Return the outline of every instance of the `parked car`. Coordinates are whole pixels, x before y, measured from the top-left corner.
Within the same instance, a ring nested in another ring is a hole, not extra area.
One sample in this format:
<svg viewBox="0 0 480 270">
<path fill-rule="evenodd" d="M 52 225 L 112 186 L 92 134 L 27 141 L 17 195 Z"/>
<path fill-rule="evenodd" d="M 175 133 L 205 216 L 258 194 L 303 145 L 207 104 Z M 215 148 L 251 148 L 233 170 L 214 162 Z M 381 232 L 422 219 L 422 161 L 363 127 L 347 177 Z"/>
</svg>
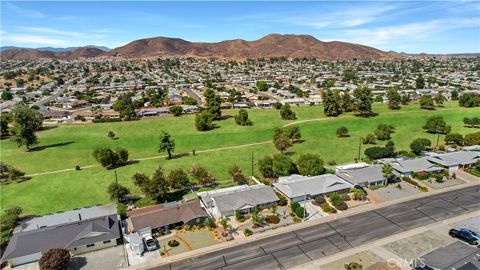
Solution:
<svg viewBox="0 0 480 270">
<path fill-rule="evenodd" d="M 151 235 L 147 235 L 145 236 L 144 236 L 143 240 L 145 244 L 147 250 L 149 251 L 153 251 L 157 249 L 157 244 L 155 240 L 156 239 L 153 239 Z"/>
<path fill-rule="evenodd" d="M 466 229 L 462 229 L 456 230 L 457 229 L 452 229 L 449 231 L 449 235 L 452 237 L 459 239 L 468 243 L 472 245 L 478 245 L 480 241 L 480 238 L 478 234 L 470 230 Z"/>
</svg>

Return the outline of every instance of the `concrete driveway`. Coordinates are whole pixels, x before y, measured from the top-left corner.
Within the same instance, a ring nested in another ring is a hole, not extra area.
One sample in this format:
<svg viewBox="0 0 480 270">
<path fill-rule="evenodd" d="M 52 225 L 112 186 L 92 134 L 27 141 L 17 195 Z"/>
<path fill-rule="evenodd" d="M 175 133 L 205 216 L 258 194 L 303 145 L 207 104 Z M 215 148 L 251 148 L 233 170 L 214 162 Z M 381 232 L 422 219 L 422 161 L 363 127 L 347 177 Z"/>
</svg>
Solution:
<svg viewBox="0 0 480 270">
<path fill-rule="evenodd" d="M 123 245 L 118 245 L 118 246 L 96 251 L 86 253 L 77 255 L 72 257 L 72 261 L 68 269 L 77 270 L 75 269 L 90 270 L 96 270 L 100 269 L 105 270 L 114 270 L 126 267 L 127 266 L 125 254 Z"/>
<path fill-rule="evenodd" d="M 308 218 L 308 220 L 313 220 L 318 219 L 323 217 L 328 216 L 328 214 L 322 211 L 322 209 L 318 206 L 314 205 L 312 200 L 309 200 L 305 205 L 306 210 L 309 215 Z M 301 203 L 302 206 L 305 204 Z"/>
</svg>

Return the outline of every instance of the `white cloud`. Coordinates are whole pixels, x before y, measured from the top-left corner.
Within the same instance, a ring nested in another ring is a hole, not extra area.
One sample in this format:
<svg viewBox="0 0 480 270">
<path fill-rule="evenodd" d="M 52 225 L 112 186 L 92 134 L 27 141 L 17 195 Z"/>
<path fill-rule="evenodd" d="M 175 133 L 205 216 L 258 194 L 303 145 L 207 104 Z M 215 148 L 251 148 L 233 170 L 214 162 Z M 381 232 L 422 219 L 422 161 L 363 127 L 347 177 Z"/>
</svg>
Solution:
<svg viewBox="0 0 480 270">
<path fill-rule="evenodd" d="M 2 38 L 3 41 L 8 42 L 20 44 L 31 44 L 39 46 L 70 46 L 71 44 L 64 40 L 45 37 L 43 36 L 33 35 L 29 35 L 15 34 L 13 35 L 3 35 Z"/>
<path fill-rule="evenodd" d="M 87 35 L 83 33 L 77 32 L 67 31 L 63 31 L 50 28 L 42 27 L 32 27 L 22 26 L 17 28 L 27 32 L 43 33 L 50 34 L 60 35 L 78 37 L 86 37 Z"/>
<path fill-rule="evenodd" d="M 454 29 L 469 27 L 477 27 L 480 23 L 480 18 L 467 18 L 465 19 L 459 19 L 435 20 L 418 23 L 413 23 L 393 26 L 373 28 L 371 29 L 359 29 L 345 30 L 342 34 L 348 41 L 371 46 L 381 46 L 402 41 L 408 41 L 413 42 L 426 39 L 438 35 L 443 32 Z"/>
<path fill-rule="evenodd" d="M 330 15 L 327 15 L 320 19 L 302 16 L 300 17 L 292 17 L 284 19 L 279 20 L 280 22 L 284 22 L 295 25 L 305 26 L 309 26 L 318 29 L 328 27 L 338 28 L 347 27 L 353 27 L 358 26 L 379 20 L 383 19 L 383 15 L 396 9 L 396 7 L 391 5 L 387 6 L 367 7 L 358 8 L 354 8 L 342 11 L 335 12 Z"/>
<path fill-rule="evenodd" d="M 11 12 L 13 12 L 18 15 L 24 17 L 40 19 L 38 18 L 44 18 L 46 17 L 45 14 L 35 10 L 33 10 L 22 8 L 9 2 L 5 2 L 3 7 L 10 11 Z"/>
</svg>

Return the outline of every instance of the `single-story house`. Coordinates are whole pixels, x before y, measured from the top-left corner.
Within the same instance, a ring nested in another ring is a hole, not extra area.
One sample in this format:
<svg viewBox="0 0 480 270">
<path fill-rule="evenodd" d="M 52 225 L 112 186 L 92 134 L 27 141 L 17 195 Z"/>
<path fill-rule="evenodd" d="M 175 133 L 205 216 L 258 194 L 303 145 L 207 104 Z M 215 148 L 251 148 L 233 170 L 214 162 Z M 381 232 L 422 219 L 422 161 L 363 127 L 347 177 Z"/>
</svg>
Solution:
<svg viewBox="0 0 480 270">
<path fill-rule="evenodd" d="M 394 173 L 402 177 L 405 176 L 411 176 L 415 173 L 440 173 L 443 169 L 437 165 L 433 164 L 424 158 L 417 158 L 413 159 L 393 159 L 386 161 L 392 165 Z"/>
<path fill-rule="evenodd" d="M 344 192 L 350 190 L 353 186 L 352 184 L 333 174 L 326 174 L 315 176 L 303 176 L 294 174 L 286 177 L 280 177 L 277 182 L 273 184 L 275 189 L 291 200 L 291 202 L 297 202 L 323 195 L 325 196 L 332 192 Z"/>
<path fill-rule="evenodd" d="M 200 201 L 197 199 L 196 199 L 185 202 L 181 202 L 168 205 L 155 205 L 133 210 L 127 212 L 128 217 L 127 222 L 129 232 L 138 232 L 144 229 L 149 228 L 154 231 L 165 231 L 186 224 L 191 226 L 202 223 L 208 219 L 209 215 L 201 205 Z"/>
<path fill-rule="evenodd" d="M 93 219 L 100 217 L 113 215 L 117 213 L 117 209 L 115 204 L 108 204 L 106 205 L 101 205 L 70 210 L 71 211 L 63 211 L 39 217 L 28 219 L 22 222 L 19 226 L 19 231 L 27 231 L 39 229 L 68 223 L 77 222 L 83 220 Z"/>
<path fill-rule="evenodd" d="M 69 114 L 67 111 L 51 110 L 45 110 L 47 111 L 42 111 L 41 113 L 44 119 L 50 119 L 63 120 L 68 119 Z"/>
<path fill-rule="evenodd" d="M 3 255 L 1 261 L 8 261 L 13 266 L 34 262 L 39 260 L 43 253 L 53 248 L 65 248 L 75 255 L 105 248 L 112 247 L 117 245 L 117 241 L 120 237 L 119 222 L 116 214 L 89 219 L 82 219 L 78 221 L 65 224 L 44 227 L 39 229 L 26 230 L 13 234 Z"/>
<path fill-rule="evenodd" d="M 374 187 L 380 185 L 386 185 L 386 180 L 382 172 L 382 166 L 376 165 L 373 166 L 369 165 L 366 166 L 358 167 L 343 169 L 337 169 L 336 173 L 337 176 L 353 185 L 356 185 L 364 187 Z"/>
<path fill-rule="evenodd" d="M 255 185 L 253 186 L 243 185 L 233 187 L 203 192 L 197 194 L 201 199 L 207 210 L 211 215 L 217 219 L 223 217 L 233 216 L 237 211 L 243 213 L 250 213 L 255 208 L 260 209 L 269 207 L 275 204 L 279 199 L 275 192 L 270 186 L 262 185 Z"/>
<path fill-rule="evenodd" d="M 428 154 L 427 160 L 440 166 L 447 169 L 450 174 L 462 168 L 467 168 L 472 166 L 476 164 L 476 162 L 480 160 L 480 152 L 476 151 L 461 151 L 457 152 L 453 152 L 441 154 L 433 153 Z"/>
</svg>

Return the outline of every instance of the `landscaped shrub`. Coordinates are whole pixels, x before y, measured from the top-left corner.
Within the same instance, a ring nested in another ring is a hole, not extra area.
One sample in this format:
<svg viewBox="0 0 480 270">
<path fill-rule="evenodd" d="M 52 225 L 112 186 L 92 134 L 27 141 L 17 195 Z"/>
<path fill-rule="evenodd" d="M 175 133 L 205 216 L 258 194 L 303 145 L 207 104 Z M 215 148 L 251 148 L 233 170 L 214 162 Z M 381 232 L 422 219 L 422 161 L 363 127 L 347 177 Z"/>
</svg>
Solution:
<svg viewBox="0 0 480 270">
<path fill-rule="evenodd" d="M 332 209 L 330 205 L 326 202 L 322 204 L 321 203 L 321 208 L 324 212 L 329 213 L 333 210 Z"/>
<path fill-rule="evenodd" d="M 176 247 L 180 245 L 180 244 L 177 240 L 173 239 L 174 240 L 170 240 L 168 243 L 168 246 L 172 247 Z"/>
<path fill-rule="evenodd" d="M 315 198 L 315 199 L 313 203 L 315 205 L 319 206 L 326 202 L 325 198 L 323 197 L 325 196 L 320 195 L 316 197 Z"/>
<path fill-rule="evenodd" d="M 152 199 L 148 197 L 145 197 L 135 202 L 134 205 L 135 207 L 140 208 L 142 207 L 156 204 L 156 202 Z"/>
<path fill-rule="evenodd" d="M 428 189 L 425 187 L 421 186 L 420 188 L 419 186 L 419 190 L 422 192 L 428 192 Z"/>
<path fill-rule="evenodd" d="M 356 200 L 362 200 L 362 201 L 366 199 L 366 195 L 364 191 L 363 190 L 358 188 L 354 188 L 353 191 L 353 199 Z"/>
<path fill-rule="evenodd" d="M 247 237 L 252 235 L 253 233 L 253 231 L 248 228 L 247 227 L 244 231 L 244 235 L 247 236 Z"/>
<path fill-rule="evenodd" d="M 76 169 L 77 171 L 81 169 L 79 165 L 76 165 L 75 167 L 75 171 Z"/>
<path fill-rule="evenodd" d="M 287 199 L 285 197 L 281 196 L 279 196 L 280 200 L 279 198 L 278 205 L 281 206 L 286 206 L 288 203 Z"/>
<path fill-rule="evenodd" d="M 291 208 L 294 213 L 295 211 L 298 207 L 301 207 L 299 203 L 298 202 L 295 202 L 291 203 Z"/>
<path fill-rule="evenodd" d="M 422 192 L 428 192 L 428 189 L 425 187 L 421 186 L 415 181 L 409 177 L 402 177 L 402 180 L 411 184 L 417 187 Z"/>
<path fill-rule="evenodd" d="M 335 204 L 334 205 L 335 208 L 341 211 L 346 210 L 348 209 L 348 205 L 343 201 L 339 202 Z"/>
<path fill-rule="evenodd" d="M 294 222 L 300 222 L 301 220 L 302 219 L 296 216 L 294 216 L 293 219 Z"/>
<path fill-rule="evenodd" d="M 308 214 L 305 210 L 304 207 L 300 206 L 296 208 L 294 212 L 295 212 L 295 213 L 298 217 L 303 218 L 308 216 Z M 305 212 L 305 216 L 304 214 Z"/>
<path fill-rule="evenodd" d="M 126 205 L 122 203 L 118 203 L 117 206 L 117 212 L 121 217 L 125 218 L 126 216 L 127 207 Z"/>
<path fill-rule="evenodd" d="M 413 175 L 412 175 L 415 179 L 422 180 L 426 180 L 430 179 L 431 175 L 428 173 L 413 173 Z"/>
<path fill-rule="evenodd" d="M 278 224 L 280 222 L 280 218 L 278 216 L 272 215 L 270 215 L 265 218 L 266 222 L 270 223 L 271 224 Z"/>
<path fill-rule="evenodd" d="M 349 194 L 345 193 L 343 194 L 341 194 L 341 198 L 345 201 L 350 201 L 351 200 L 351 196 L 350 198 Z"/>
</svg>

